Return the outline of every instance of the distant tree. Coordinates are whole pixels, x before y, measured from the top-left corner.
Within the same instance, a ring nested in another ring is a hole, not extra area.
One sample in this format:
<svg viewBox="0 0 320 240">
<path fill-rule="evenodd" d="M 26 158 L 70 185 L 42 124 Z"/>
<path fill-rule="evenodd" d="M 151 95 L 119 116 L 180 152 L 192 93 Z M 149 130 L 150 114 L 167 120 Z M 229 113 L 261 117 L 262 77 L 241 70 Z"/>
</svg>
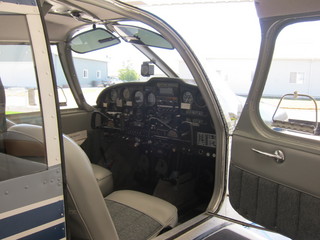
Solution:
<svg viewBox="0 0 320 240">
<path fill-rule="evenodd" d="M 118 78 L 121 80 L 128 81 L 134 81 L 139 79 L 139 74 L 134 70 L 128 67 L 127 67 L 123 69 L 120 69 L 119 72 Z"/>
</svg>

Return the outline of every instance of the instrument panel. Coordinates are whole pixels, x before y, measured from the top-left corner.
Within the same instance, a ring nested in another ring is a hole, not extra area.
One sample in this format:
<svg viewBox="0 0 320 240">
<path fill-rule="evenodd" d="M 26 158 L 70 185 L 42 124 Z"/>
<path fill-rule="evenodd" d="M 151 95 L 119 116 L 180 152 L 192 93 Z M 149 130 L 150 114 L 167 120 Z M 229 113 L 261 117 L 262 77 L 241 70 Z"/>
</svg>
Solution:
<svg viewBox="0 0 320 240">
<path fill-rule="evenodd" d="M 189 149 L 193 148 L 202 149 L 201 151 L 212 154 L 215 147 L 215 136 L 214 127 L 209 113 L 205 103 L 197 86 L 186 83 L 180 79 L 172 78 L 153 78 L 146 82 L 133 82 L 123 83 L 111 86 L 103 90 L 100 94 L 97 100 L 97 105 L 99 112 L 92 121 L 94 128 L 101 128 L 111 132 L 116 130 L 125 137 L 131 137 L 137 139 L 138 142 L 164 142 L 164 140 L 174 145 L 180 143 L 186 145 Z"/>
</svg>

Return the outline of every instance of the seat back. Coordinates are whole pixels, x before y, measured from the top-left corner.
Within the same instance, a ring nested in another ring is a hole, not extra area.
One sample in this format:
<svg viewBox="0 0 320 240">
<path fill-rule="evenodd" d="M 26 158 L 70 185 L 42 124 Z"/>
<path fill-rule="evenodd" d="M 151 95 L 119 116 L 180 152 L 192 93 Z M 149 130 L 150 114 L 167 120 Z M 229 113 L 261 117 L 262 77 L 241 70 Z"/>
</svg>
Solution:
<svg viewBox="0 0 320 240">
<path fill-rule="evenodd" d="M 119 239 L 112 220 L 93 172 L 90 161 L 84 151 L 71 139 L 66 136 L 63 136 L 66 179 L 67 192 L 68 225 L 71 230 L 72 239 L 93 239 L 97 240 L 102 239 Z M 8 132 L 15 132 L 29 136 L 43 142 L 42 127 L 34 125 L 22 124 L 12 126 L 8 130 Z"/>
</svg>

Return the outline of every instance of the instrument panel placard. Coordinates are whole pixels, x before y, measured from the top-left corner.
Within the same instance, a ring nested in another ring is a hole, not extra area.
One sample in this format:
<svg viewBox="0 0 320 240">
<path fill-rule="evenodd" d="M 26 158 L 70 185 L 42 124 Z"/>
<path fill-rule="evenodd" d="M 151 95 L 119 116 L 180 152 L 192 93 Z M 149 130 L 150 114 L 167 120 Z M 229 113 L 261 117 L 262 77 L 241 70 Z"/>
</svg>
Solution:
<svg viewBox="0 0 320 240">
<path fill-rule="evenodd" d="M 215 138 L 215 134 L 205 133 L 201 132 L 197 132 L 197 145 L 200 146 L 209 147 L 214 148 L 215 146 L 215 142 L 216 142 Z"/>
</svg>

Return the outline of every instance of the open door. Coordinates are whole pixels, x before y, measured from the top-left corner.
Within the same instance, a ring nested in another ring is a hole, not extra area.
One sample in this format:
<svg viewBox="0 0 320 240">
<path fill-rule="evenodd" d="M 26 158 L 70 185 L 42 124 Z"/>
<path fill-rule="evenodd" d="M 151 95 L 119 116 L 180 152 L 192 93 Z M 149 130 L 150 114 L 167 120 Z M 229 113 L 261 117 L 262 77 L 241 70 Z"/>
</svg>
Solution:
<svg viewBox="0 0 320 240">
<path fill-rule="evenodd" d="M 320 94 L 320 34 L 320 1 L 293 1 L 261 0 L 256 2 L 257 11 L 260 19 L 262 34 L 262 41 L 259 59 L 252 86 L 240 119 L 233 137 L 229 181 L 230 202 L 236 211 L 246 218 L 260 225 L 294 239 L 320 239 L 320 156 L 320 137 L 317 130 L 318 122 L 318 101 Z M 267 119 L 261 116 L 261 109 L 266 103 L 274 108 L 275 114 Z M 282 96 L 289 97 L 282 101 L 277 109 Z"/>
<path fill-rule="evenodd" d="M 36 1 L 1 1 L 0 10 L 0 140 L 0 239 L 66 239 L 63 186 L 57 112 L 48 51 L 40 13 Z M 40 130 L 36 135 L 28 127 L 30 123 L 37 125 Z M 23 126 L 25 130 L 24 134 L 16 130 L 16 126 Z"/>
</svg>

